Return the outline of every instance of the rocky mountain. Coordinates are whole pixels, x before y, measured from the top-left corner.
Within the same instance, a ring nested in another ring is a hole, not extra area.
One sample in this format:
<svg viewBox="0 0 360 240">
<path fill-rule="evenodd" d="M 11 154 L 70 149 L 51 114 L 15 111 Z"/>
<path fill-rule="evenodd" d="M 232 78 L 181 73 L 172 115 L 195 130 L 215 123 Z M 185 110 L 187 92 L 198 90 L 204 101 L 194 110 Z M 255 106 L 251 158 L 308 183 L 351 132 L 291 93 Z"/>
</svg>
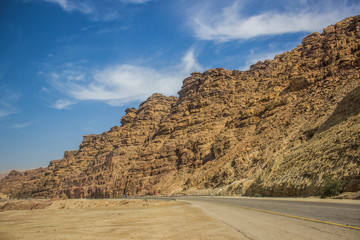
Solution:
<svg viewBox="0 0 360 240">
<path fill-rule="evenodd" d="M 3 171 L 1 172 L 0 173 L 0 180 L 8 175 L 10 171 Z"/>
<path fill-rule="evenodd" d="M 202 73 L 196 72 L 184 80 L 178 97 L 168 97 L 155 93 L 137 108 L 129 108 L 121 121 L 121 125 L 99 135 L 86 135 L 78 150 L 65 152 L 63 159 L 52 161 L 48 167 L 21 172 L 13 171 L 0 182 L 0 192 L 16 197 L 43 197 L 64 194 L 71 198 L 90 197 L 94 198 L 159 194 L 164 195 L 197 193 L 258 194 L 269 196 L 296 196 L 319 195 L 326 179 L 336 179 L 342 183 L 343 191 L 360 191 L 360 185 L 360 37 L 360 16 L 354 16 L 328 27 L 321 33 L 313 33 L 303 39 L 302 44 L 291 51 L 278 55 L 274 59 L 256 63 L 248 71 L 226 70 L 222 68 L 212 69 Z"/>
</svg>

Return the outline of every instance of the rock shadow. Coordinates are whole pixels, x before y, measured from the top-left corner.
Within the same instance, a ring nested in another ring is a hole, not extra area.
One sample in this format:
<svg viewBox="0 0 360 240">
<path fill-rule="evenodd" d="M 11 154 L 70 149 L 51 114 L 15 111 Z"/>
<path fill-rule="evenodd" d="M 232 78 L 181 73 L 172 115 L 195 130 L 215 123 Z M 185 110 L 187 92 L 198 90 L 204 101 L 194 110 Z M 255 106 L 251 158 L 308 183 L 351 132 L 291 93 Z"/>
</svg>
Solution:
<svg viewBox="0 0 360 240">
<path fill-rule="evenodd" d="M 346 95 L 341 101 L 338 105 L 333 113 L 318 129 L 317 133 L 320 133 L 329 129 L 334 126 L 339 124 L 344 121 L 348 119 L 349 117 L 357 115 L 360 113 L 360 85 L 358 85 L 358 86 Z"/>
</svg>

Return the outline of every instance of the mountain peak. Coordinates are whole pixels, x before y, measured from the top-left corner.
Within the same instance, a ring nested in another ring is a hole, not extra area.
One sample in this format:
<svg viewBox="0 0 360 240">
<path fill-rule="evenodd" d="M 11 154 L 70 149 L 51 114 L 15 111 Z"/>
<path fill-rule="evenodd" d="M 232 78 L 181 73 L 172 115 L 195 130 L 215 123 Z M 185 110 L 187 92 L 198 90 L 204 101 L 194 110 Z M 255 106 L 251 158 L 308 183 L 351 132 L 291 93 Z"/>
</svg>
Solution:
<svg viewBox="0 0 360 240">
<path fill-rule="evenodd" d="M 360 168 L 359 143 L 360 115 L 356 108 L 350 106 L 358 94 L 360 59 L 360 16 L 354 16 L 328 27 L 321 33 L 313 33 L 304 38 L 301 45 L 292 50 L 278 55 L 273 59 L 253 64 L 248 71 L 228 70 L 221 68 L 211 69 L 202 73 L 196 72 L 184 80 L 178 97 L 169 97 L 156 93 L 140 104 L 139 108 L 128 108 L 121 120 L 121 125 L 99 135 L 85 135 L 79 150 L 66 152 L 63 159 L 52 161 L 48 167 L 9 175 L 1 181 L 0 192 L 17 197 L 42 197 L 66 194 L 69 198 L 91 197 L 118 197 L 124 194 L 134 196 L 159 193 L 163 195 L 217 192 L 220 188 L 227 194 L 251 194 L 259 193 L 270 196 L 290 196 L 319 195 L 325 179 L 339 179 L 345 191 L 360 191 L 358 173 Z"/>
</svg>

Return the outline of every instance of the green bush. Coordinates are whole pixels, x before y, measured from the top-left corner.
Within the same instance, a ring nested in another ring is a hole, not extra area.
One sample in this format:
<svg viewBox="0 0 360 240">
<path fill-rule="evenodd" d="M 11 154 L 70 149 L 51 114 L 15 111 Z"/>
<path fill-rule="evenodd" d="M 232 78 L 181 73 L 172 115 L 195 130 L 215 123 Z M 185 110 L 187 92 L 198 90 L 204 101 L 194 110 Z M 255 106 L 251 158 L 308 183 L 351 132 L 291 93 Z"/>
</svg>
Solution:
<svg viewBox="0 0 360 240">
<path fill-rule="evenodd" d="M 332 197 L 330 196 L 335 196 L 339 195 L 342 191 L 342 185 L 339 180 L 326 180 L 322 191 L 321 194 L 321 198 Z"/>
</svg>

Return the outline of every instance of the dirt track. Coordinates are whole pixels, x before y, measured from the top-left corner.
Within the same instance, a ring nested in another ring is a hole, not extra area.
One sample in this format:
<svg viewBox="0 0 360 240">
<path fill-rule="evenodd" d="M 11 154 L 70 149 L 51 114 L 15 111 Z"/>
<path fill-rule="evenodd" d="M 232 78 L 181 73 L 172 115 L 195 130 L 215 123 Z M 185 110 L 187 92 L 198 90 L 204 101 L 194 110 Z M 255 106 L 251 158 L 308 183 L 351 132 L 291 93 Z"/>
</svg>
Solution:
<svg viewBox="0 0 360 240">
<path fill-rule="evenodd" d="M 4 209 L 0 214 L 0 239 L 244 239 L 237 231 L 219 221 L 204 214 L 201 210 L 186 203 L 174 201 L 134 200 L 60 200 L 56 201 L 40 200 L 18 200 L 0 204 L 0 208 Z M 36 208 L 32 210 L 9 210 L 12 209 L 29 209 Z"/>
</svg>

